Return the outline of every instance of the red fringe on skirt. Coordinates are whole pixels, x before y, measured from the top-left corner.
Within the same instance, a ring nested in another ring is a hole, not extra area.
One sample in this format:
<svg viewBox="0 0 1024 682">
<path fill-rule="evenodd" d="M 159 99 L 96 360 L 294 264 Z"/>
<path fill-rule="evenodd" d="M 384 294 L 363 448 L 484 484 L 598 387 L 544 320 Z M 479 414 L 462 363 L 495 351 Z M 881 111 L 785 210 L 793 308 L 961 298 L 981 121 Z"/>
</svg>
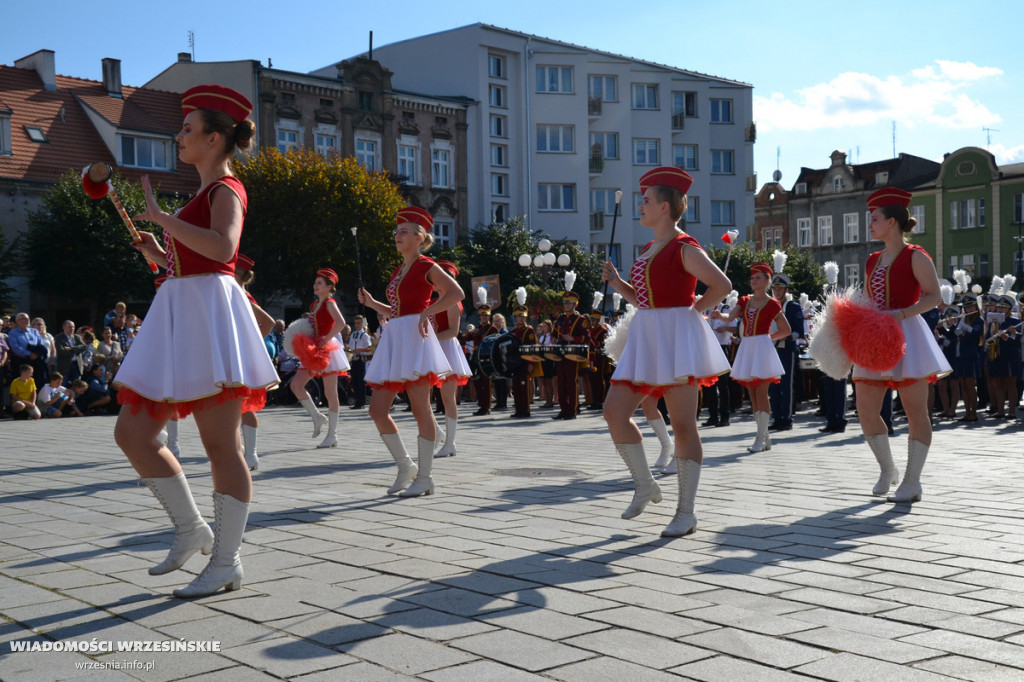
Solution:
<svg viewBox="0 0 1024 682">
<path fill-rule="evenodd" d="M 611 380 L 610 384 L 619 385 L 629 389 L 635 393 L 641 394 L 659 399 L 665 395 L 670 389 L 684 385 L 698 385 L 701 387 L 711 386 L 718 382 L 719 376 L 712 376 L 708 377 L 690 377 L 685 384 L 681 383 L 665 385 L 656 385 L 635 383 L 627 380 Z"/>
<path fill-rule="evenodd" d="M 934 374 L 927 377 L 917 378 L 909 378 L 901 380 L 885 379 L 873 379 L 853 378 L 854 382 L 877 387 L 899 389 L 913 384 L 924 379 L 930 384 L 938 382 L 938 375 Z"/>
<path fill-rule="evenodd" d="M 118 392 L 118 404 L 129 406 L 132 415 L 137 414 L 143 407 L 154 420 L 179 420 L 185 418 L 194 411 L 203 409 L 241 398 L 243 402 L 242 412 L 256 412 L 266 405 L 267 393 L 265 388 L 255 389 L 243 386 L 224 388 L 217 394 L 196 400 L 179 402 L 155 401 L 144 397 L 129 388 L 122 386 Z"/>
<path fill-rule="evenodd" d="M 414 380 L 402 381 L 389 381 L 378 383 L 367 383 L 371 388 L 399 393 L 405 391 L 411 386 L 417 386 L 424 385 L 432 387 L 441 385 L 444 381 L 434 373 L 430 373 Z"/>
<path fill-rule="evenodd" d="M 745 380 L 735 379 L 736 382 L 747 388 L 755 388 L 763 384 L 777 384 L 781 382 L 780 377 L 774 377 L 770 378 L 753 378 L 749 380 Z"/>
<path fill-rule="evenodd" d="M 442 384 L 455 381 L 457 382 L 457 386 L 464 386 L 468 384 L 470 377 L 462 376 L 452 374 L 443 379 L 440 383 Z"/>
</svg>

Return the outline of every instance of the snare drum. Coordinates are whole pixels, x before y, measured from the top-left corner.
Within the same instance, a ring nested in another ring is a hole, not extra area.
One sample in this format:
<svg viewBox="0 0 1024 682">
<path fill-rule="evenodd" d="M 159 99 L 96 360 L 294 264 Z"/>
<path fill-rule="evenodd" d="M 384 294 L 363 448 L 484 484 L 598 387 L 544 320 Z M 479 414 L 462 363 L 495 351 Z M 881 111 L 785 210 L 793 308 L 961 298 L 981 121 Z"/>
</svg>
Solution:
<svg viewBox="0 0 1024 682">
<path fill-rule="evenodd" d="M 544 359 L 551 361 L 560 362 L 563 358 L 563 346 L 557 345 L 541 345 L 541 353 Z"/>
<path fill-rule="evenodd" d="M 563 352 L 566 359 L 578 362 L 589 362 L 590 347 L 586 344 L 569 344 L 562 346 Z"/>
<path fill-rule="evenodd" d="M 523 360 L 530 362 L 541 362 L 544 360 L 543 351 L 544 346 L 540 344 L 526 344 L 519 346 L 520 355 Z"/>
</svg>

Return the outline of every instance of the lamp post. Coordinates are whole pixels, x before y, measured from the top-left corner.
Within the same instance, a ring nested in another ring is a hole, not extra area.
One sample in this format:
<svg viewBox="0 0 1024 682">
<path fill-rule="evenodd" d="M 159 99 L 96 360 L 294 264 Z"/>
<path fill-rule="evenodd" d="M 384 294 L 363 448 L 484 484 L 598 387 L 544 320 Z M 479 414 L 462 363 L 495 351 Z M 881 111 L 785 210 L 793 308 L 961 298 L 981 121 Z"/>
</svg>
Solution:
<svg viewBox="0 0 1024 682">
<path fill-rule="evenodd" d="M 547 289 L 547 285 L 553 266 L 568 267 L 571 263 L 570 255 L 564 253 L 557 256 L 551 251 L 552 242 L 545 238 L 539 241 L 537 247 L 540 252 L 532 256 L 525 253 L 519 256 L 518 263 L 525 268 L 533 267 L 539 272 L 544 289 Z"/>
</svg>

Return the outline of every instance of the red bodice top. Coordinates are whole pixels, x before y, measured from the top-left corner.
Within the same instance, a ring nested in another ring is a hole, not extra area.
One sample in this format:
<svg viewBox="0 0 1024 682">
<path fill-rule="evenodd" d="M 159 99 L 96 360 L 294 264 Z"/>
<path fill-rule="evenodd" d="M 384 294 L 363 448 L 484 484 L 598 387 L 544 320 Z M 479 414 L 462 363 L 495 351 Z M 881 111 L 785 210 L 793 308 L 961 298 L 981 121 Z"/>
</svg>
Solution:
<svg viewBox="0 0 1024 682">
<path fill-rule="evenodd" d="M 747 304 L 752 300 L 752 296 L 745 296 L 740 298 L 737 304 L 743 320 L 743 334 L 744 338 L 752 336 L 769 334 L 772 322 L 782 310 L 781 302 L 771 297 L 764 306 L 759 309 Z"/>
<path fill-rule="evenodd" d="M 251 293 L 246 290 L 243 290 L 249 302 L 254 306 L 259 307 L 259 305 L 256 300 L 252 295 Z"/>
<path fill-rule="evenodd" d="M 312 324 L 314 333 L 314 338 L 319 339 L 324 336 L 331 330 L 334 325 L 334 319 L 331 315 L 328 308 L 327 301 L 334 299 L 330 298 L 320 302 L 315 302 L 310 305 L 310 320 Z"/>
<path fill-rule="evenodd" d="M 688 234 L 682 233 L 671 240 L 656 253 L 643 255 L 635 260 L 630 272 L 630 282 L 635 289 L 639 308 L 655 308 L 688 307 L 694 303 L 697 278 L 685 270 L 682 259 L 682 250 L 684 244 L 700 248 L 699 242 Z M 645 250 L 651 246 L 653 241 L 645 245 Z"/>
<path fill-rule="evenodd" d="M 228 262 L 220 262 L 201 255 L 174 239 L 165 230 L 164 238 L 167 272 L 174 277 L 215 273 L 233 275 L 237 258 L 237 249 Z M 183 221 L 204 229 L 210 229 L 211 217 L 210 205 L 212 192 L 222 186 L 235 193 L 240 199 L 244 215 L 247 208 L 247 196 L 244 187 L 239 179 L 233 176 L 224 176 L 209 184 L 178 211 L 177 217 Z"/>
<path fill-rule="evenodd" d="M 420 313 L 430 306 L 433 286 L 427 279 L 427 274 L 434 265 L 435 261 L 426 256 L 421 255 L 410 267 L 404 277 L 399 278 L 401 267 L 395 270 L 387 290 L 387 299 L 391 306 L 390 317 L 395 318 L 407 315 Z"/>
<path fill-rule="evenodd" d="M 930 259 L 930 255 L 918 245 L 907 245 L 898 254 L 888 267 L 880 266 L 881 252 L 872 253 L 868 258 L 866 264 L 866 291 L 879 310 L 890 310 L 908 307 L 918 302 L 921 294 L 921 288 L 912 270 L 912 260 L 914 252 L 921 252 Z"/>
<path fill-rule="evenodd" d="M 443 313 L 438 315 L 432 316 L 432 322 L 435 328 L 435 332 L 439 334 L 450 329 L 449 317 L 448 310 Z M 460 319 L 463 312 L 463 307 L 461 302 L 457 303 Z"/>
</svg>

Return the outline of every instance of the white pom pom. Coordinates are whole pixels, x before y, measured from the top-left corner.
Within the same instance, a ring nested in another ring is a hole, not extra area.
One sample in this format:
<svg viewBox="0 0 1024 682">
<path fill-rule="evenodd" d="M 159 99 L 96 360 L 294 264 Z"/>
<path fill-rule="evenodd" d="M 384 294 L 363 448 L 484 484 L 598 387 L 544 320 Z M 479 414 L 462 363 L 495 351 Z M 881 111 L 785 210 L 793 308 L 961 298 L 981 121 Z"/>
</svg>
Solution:
<svg viewBox="0 0 1024 682">
<path fill-rule="evenodd" d="M 604 345 L 605 352 L 607 356 L 617 363 L 624 349 L 630 324 L 637 311 L 637 308 L 627 303 L 626 312 L 611 328 L 606 338 Z"/>
</svg>

